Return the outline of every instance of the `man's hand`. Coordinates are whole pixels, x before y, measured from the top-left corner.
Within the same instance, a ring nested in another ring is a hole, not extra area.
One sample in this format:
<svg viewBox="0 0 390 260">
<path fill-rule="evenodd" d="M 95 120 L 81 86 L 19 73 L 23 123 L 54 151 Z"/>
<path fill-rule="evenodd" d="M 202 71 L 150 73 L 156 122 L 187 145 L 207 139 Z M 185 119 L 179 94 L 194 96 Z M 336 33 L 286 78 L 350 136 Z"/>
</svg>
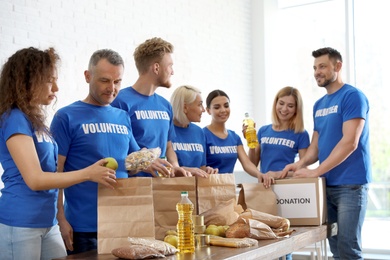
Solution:
<svg viewBox="0 0 390 260">
<path fill-rule="evenodd" d="M 73 245 L 73 229 L 69 223 L 68 221 L 64 220 L 63 221 L 59 221 L 60 232 L 66 247 L 69 251 L 73 251 L 74 250 Z"/>
</svg>

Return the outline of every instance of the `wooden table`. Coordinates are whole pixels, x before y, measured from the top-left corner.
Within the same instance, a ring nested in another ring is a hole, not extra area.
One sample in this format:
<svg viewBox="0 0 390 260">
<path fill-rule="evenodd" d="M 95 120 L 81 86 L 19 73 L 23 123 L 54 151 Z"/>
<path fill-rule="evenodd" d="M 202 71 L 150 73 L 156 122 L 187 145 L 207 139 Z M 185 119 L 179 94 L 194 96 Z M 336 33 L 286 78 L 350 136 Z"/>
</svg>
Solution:
<svg viewBox="0 0 390 260">
<path fill-rule="evenodd" d="M 253 247 L 245 248 L 234 248 L 213 246 L 197 248 L 194 254 L 179 254 L 168 256 L 163 259 L 170 260 L 214 260 L 225 259 L 229 260 L 254 259 L 274 259 L 298 250 L 310 245 L 324 240 L 333 234 L 325 224 L 321 226 L 301 227 L 291 227 L 296 230 L 290 237 L 274 240 L 259 240 L 258 245 Z M 118 260 L 118 258 L 110 254 L 102 254 L 98 255 L 96 250 L 92 251 L 56 259 L 74 259 L 97 260 Z"/>
</svg>

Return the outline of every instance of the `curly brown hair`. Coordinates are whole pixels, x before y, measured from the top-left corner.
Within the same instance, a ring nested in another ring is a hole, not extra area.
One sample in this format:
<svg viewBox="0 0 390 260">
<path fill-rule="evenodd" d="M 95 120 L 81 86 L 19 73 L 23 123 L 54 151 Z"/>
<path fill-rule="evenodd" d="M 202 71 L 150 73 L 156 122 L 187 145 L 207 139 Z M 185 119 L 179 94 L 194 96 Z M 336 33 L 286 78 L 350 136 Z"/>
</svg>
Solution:
<svg viewBox="0 0 390 260">
<path fill-rule="evenodd" d="M 135 64 L 140 75 L 145 73 L 148 69 L 151 64 L 161 61 L 166 53 L 173 53 L 174 48 L 172 44 L 158 37 L 154 37 L 145 41 L 145 42 L 139 45 L 135 50 L 133 56 L 134 56 Z"/>
<path fill-rule="evenodd" d="M 47 130 L 45 123 L 46 116 L 39 101 L 39 98 L 44 86 L 48 83 L 57 67 L 57 65 L 60 59 L 54 48 L 49 48 L 43 51 L 33 47 L 30 47 L 19 50 L 10 57 L 3 66 L 0 77 L 0 126 L 4 119 L 4 114 L 10 113 L 11 109 L 17 108 L 23 112 L 31 122 L 35 130 Z"/>
</svg>

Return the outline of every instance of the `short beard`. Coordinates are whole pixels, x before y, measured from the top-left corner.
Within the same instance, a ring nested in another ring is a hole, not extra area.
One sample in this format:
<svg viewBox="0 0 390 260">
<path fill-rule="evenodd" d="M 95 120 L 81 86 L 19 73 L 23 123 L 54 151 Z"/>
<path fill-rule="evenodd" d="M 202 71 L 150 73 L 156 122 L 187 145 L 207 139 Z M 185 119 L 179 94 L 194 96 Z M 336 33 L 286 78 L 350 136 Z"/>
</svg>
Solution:
<svg viewBox="0 0 390 260">
<path fill-rule="evenodd" d="M 325 87 L 332 83 L 332 80 L 327 80 L 322 84 L 318 84 L 318 86 L 323 87 Z"/>
</svg>

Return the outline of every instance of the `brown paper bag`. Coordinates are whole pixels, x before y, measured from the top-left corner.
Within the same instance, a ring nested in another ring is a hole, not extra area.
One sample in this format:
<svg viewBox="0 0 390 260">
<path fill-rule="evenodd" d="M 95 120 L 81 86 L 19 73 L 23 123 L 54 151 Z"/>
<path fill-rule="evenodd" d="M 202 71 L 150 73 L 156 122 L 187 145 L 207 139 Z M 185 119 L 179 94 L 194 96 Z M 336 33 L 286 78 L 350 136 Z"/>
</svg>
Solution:
<svg viewBox="0 0 390 260">
<path fill-rule="evenodd" d="M 214 207 L 220 203 L 234 199 L 236 205 L 236 187 L 234 174 L 213 174 L 206 178 L 197 177 L 197 188 L 198 210 L 198 215 Z"/>
<path fill-rule="evenodd" d="M 238 185 L 242 188 L 241 189 L 239 195 L 238 202 L 243 208 L 244 210 L 248 209 L 252 209 L 274 215 L 278 215 L 278 212 L 276 202 L 276 195 L 271 188 L 266 189 L 262 183 L 243 183 Z"/>
<path fill-rule="evenodd" d="M 135 177 L 126 179 L 117 179 L 118 184 L 115 190 L 109 189 L 99 184 L 98 191 L 98 254 L 102 254 L 111 253 L 112 249 L 127 245 L 129 244 L 128 237 L 135 237 L 154 238 L 155 231 L 154 226 L 154 215 L 152 189 L 152 178 Z"/>
<path fill-rule="evenodd" d="M 193 214 L 196 215 L 196 184 L 195 177 L 178 177 L 174 178 L 152 178 L 153 194 L 154 209 L 155 227 L 155 238 L 161 240 L 164 238 L 166 230 L 176 230 L 176 227 L 178 219 L 178 214 L 176 210 L 176 204 L 180 201 L 181 197 L 181 191 L 188 191 L 189 198 L 194 205 L 194 210 Z"/>
</svg>

